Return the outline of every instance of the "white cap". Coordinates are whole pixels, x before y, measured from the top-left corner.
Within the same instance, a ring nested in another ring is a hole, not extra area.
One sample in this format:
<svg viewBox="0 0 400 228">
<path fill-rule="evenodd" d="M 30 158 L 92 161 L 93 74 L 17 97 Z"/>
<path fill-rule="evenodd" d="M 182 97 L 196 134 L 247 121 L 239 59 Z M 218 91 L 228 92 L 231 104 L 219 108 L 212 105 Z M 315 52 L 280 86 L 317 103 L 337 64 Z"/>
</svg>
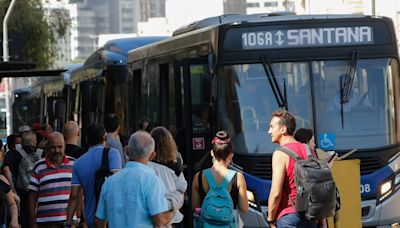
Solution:
<svg viewBox="0 0 400 228">
<path fill-rule="evenodd" d="M 31 129 L 28 125 L 24 125 L 18 128 L 19 133 L 21 133 L 31 131 Z"/>
</svg>

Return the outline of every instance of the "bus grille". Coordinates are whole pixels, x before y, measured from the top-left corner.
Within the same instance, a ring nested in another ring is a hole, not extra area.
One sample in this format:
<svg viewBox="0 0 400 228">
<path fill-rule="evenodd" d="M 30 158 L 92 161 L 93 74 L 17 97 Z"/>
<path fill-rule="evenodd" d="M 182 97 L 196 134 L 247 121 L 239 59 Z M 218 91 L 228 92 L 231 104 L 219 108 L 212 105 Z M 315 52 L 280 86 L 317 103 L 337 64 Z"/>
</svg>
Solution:
<svg viewBox="0 0 400 228">
<path fill-rule="evenodd" d="M 377 170 L 385 166 L 383 165 L 381 161 L 374 157 L 366 157 L 364 158 L 359 158 L 361 162 L 360 167 L 361 176 L 362 175 L 364 175 L 372 173 Z"/>
<path fill-rule="evenodd" d="M 267 159 L 263 160 L 265 161 L 260 161 L 251 169 L 249 171 L 250 174 L 263 179 L 268 179 L 268 180 L 272 179 L 272 165 L 271 160 Z M 361 162 L 360 167 L 361 176 L 362 175 L 364 175 L 372 173 L 377 170 L 383 167 L 384 165 L 377 158 L 373 157 L 366 157 L 364 158 L 359 158 Z"/>
<path fill-rule="evenodd" d="M 248 171 L 253 175 L 263 179 L 272 179 L 272 167 L 271 160 L 268 159 L 268 161 L 262 161 L 256 164 L 256 165 L 252 170 Z"/>
</svg>

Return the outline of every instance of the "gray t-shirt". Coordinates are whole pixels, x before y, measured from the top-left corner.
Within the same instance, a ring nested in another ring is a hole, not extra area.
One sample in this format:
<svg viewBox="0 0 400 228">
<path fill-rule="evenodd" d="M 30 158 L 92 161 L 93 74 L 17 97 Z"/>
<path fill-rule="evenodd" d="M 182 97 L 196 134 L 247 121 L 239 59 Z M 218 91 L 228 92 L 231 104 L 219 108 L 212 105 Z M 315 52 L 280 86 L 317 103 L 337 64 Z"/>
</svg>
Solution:
<svg viewBox="0 0 400 228">
<path fill-rule="evenodd" d="M 126 154 L 125 154 L 121 143 L 119 139 L 115 139 L 112 137 L 112 133 L 107 133 L 107 142 L 106 147 L 110 148 L 114 148 L 117 149 L 121 157 L 121 162 L 122 168 L 125 167 L 126 161 L 127 163 L 127 158 Z"/>
</svg>

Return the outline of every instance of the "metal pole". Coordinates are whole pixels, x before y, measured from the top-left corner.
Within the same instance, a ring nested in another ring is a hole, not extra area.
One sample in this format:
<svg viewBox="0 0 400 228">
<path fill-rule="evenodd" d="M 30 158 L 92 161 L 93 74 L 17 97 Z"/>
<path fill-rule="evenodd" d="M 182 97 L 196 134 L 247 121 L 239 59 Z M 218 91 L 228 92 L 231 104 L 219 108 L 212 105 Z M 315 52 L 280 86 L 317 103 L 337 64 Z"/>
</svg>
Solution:
<svg viewBox="0 0 400 228">
<path fill-rule="evenodd" d="M 376 5 L 376 1 L 374 0 L 372 0 L 372 8 L 371 12 L 372 10 L 372 15 L 376 15 L 376 7 L 375 9 Z"/>
<path fill-rule="evenodd" d="M 9 57 L 8 36 L 8 20 L 13 9 L 16 0 L 11 0 L 11 2 L 8 8 L 4 18 L 3 21 L 3 59 L 4 63 L 9 61 Z M 11 134 L 12 130 L 12 116 L 11 111 L 12 113 L 11 104 L 11 98 L 10 89 L 12 85 L 12 79 L 8 80 L 8 78 L 6 78 L 4 84 L 5 82 L 5 90 L 6 110 L 6 119 L 7 131 L 7 135 Z"/>
<path fill-rule="evenodd" d="M 8 19 L 11 13 L 14 6 L 16 0 L 11 0 L 11 2 L 3 20 L 3 60 L 4 62 L 8 62 L 9 61 L 9 57 L 8 40 Z"/>
</svg>

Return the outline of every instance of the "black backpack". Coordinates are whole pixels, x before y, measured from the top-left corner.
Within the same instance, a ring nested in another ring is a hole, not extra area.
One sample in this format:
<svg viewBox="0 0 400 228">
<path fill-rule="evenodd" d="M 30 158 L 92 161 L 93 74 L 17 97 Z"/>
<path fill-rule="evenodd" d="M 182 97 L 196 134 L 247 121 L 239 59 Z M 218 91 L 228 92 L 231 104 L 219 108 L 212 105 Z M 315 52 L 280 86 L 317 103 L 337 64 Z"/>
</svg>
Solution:
<svg viewBox="0 0 400 228">
<path fill-rule="evenodd" d="M 313 156 L 308 145 L 304 144 L 307 150 L 308 158 L 304 160 L 298 155 L 290 149 L 286 147 L 280 147 L 276 149 L 283 152 L 295 159 L 295 162 L 294 172 L 296 188 L 297 192 L 295 205 L 291 198 L 289 197 L 290 202 L 297 212 L 304 215 L 307 219 L 321 219 L 333 216 L 335 212 L 336 202 L 336 186 L 331 171 L 326 162 Z"/>
<path fill-rule="evenodd" d="M 110 149 L 111 148 L 104 148 L 103 152 L 102 153 L 102 162 L 100 168 L 97 169 L 95 173 L 94 190 L 95 191 L 96 203 L 99 201 L 101 190 L 103 184 L 108 177 L 112 175 L 112 173 L 109 168 L 108 161 L 108 157 Z"/>
</svg>

